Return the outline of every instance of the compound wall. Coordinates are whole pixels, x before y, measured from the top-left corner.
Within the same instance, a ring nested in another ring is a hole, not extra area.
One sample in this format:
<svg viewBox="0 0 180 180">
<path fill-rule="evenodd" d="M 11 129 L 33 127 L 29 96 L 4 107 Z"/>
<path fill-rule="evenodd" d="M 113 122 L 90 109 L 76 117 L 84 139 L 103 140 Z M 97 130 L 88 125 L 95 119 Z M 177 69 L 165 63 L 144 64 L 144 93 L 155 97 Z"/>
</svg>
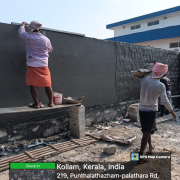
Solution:
<svg viewBox="0 0 180 180">
<path fill-rule="evenodd" d="M 52 78 L 52 86 L 54 92 L 62 92 L 64 97 L 70 96 L 75 97 L 84 95 L 85 97 L 83 104 L 87 106 L 135 99 L 139 98 L 140 83 L 139 79 L 133 77 L 130 72 L 132 70 L 145 67 L 146 68 L 151 68 L 156 61 L 169 64 L 169 72 L 168 76 L 171 80 L 173 86 L 172 91 L 174 93 L 179 91 L 179 54 L 175 52 L 124 43 L 107 41 L 67 34 L 45 30 L 41 32 L 50 39 L 54 49 L 49 58 L 49 66 Z M 29 104 L 32 100 L 31 95 L 29 91 L 29 87 L 25 85 L 26 67 L 25 42 L 18 36 L 18 26 L 14 25 L 0 23 L 0 37 L 1 41 L 0 46 L 0 52 L 1 56 L 0 61 L 0 108 L 23 106 Z M 39 100 L 44 104 L 49 103 L 43 88 L 39 88 Z"/>
</svg>

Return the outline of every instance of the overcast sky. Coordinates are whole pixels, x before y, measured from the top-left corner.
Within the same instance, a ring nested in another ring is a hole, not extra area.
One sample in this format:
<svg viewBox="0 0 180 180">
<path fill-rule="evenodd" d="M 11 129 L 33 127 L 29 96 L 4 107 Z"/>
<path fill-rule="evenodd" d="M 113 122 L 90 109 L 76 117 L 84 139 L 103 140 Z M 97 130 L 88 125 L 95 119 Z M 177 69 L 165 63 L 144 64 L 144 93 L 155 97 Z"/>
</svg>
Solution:
<svg viewBox="0 0 180 180">
<path fill-rule="evenodd" d="M 43 27 L 84 34 L 88 37 L 92 37 L 100 39 L 104 39 L 108 38 L 113 37 L 113 30 L 107 30 L 105 25 L 120 21 L 150 13 L 166 9 L 177 6 L 180 6 L 180 0 L 0 0 L 0 22 L 9 24 L 12 22 L 20 23 L 23 21 L 27 21 L 28 23 L 32 20 L 36 20 L 43 24 Z"/>
</svg>

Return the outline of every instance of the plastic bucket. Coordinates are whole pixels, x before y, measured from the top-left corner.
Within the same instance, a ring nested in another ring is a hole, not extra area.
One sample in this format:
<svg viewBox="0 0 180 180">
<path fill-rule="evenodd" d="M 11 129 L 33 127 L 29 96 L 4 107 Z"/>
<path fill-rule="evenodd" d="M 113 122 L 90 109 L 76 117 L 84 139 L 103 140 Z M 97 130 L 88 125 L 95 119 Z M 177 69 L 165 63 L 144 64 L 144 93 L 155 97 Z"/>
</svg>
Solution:
<svg viewBox="0 0 180 180">
<path fill-rule="evenodd" d="M 58 105 L 62 104 L 62 94 L 60 93 L 54 93 L 54 104 Z"/>
</svg>

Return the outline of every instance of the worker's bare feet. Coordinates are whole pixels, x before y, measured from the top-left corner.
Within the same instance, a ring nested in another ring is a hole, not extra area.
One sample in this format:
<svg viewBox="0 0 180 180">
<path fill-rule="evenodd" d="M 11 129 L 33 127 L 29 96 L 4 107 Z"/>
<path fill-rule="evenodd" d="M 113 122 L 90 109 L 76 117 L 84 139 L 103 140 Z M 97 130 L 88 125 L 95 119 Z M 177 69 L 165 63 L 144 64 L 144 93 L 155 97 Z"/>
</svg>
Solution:
<svg viewBox="0 0 180 180">
<path fill-rule="evenodd" d="M 53 103 L 49 103 L 48 105 L 49 107 L 53 107 Z"/>
<path fill-rule="evenodd" d="M 151 156 L 154 152 L 155 146 L 151 146 L 150 148 L 149 146 L 149 154 L 151 154 Z"/>
<path fill-rule="evenodd" d="M 39 103 L 31 103 L 27 106 L 35 109 L 36 109 L 40 108 Z"/>
</svg>

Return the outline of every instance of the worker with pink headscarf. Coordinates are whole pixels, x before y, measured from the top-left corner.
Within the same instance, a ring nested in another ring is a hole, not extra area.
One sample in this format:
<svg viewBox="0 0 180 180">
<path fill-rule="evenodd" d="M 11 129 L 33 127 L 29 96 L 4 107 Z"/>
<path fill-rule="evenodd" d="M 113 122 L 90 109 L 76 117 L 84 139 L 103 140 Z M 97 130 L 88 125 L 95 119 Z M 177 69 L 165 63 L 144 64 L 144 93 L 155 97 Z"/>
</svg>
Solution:
<svg viewBox="0 0 180 180">
<path fill-rule="evenodd" d="M 149 146 L 149 151 L 151 155 L 156 147 L 151 144 L 151 134 L 154 134 L 155 131 L 157 131 L 156 122 L 156 113 L 158 110 L 158 97 L 160 96 L 161 99 L 163 103 L 166 108 L 172 115 L 174 122 L 177 117 L 167 97 L 166 93 L 166 89 L 163 83 L 160 82 L 160 78 L 165 74 L 167 73 L 168 69 L 168 65 L 160 63 L 157 63 L 153 66 L 152 71 L 152 77 L 150 78 L 143 78 L 141 81 L 140 101 L 139 108 L 139 113 L 143 136 L 141 142 L 140 152 L 139 155 L 143 155 L 144 151 L 148 142 Z M 137 163 L 142 163 L 146 162 L 145 160 L 141 159 Z"/>
<path fill-rule="evenodd" d="M 28 25 L 28 23 L 24 22 L 21 25 L 19 29 L 19 36 L 25 40 L 26 48 L 26 62 L 27 66 L 26 81 L 26 85 L 29 85 L 32 97 L 33 97 L 34 103 L 30 104 L 29 107 L 37 109 L 38 108 L 42 107 L 42 105 L 39 105 L 38 96 L 38 87 L 45 87 L 45 90 L 49 100 L 48 106 L 53 108 L 53 93 L 51 85 L 51 75 L 48 66 L 48 60 L 49 54 L 53 49 L 50 41 L 47 37 L 40 33 L 40 28 L 43 25 L 36 21 L 31 21 L 30 25 L 29 23 L 29 28 L 30 32 L 26 32 L 25 29 L 25 25 Z"/>
</svg>

